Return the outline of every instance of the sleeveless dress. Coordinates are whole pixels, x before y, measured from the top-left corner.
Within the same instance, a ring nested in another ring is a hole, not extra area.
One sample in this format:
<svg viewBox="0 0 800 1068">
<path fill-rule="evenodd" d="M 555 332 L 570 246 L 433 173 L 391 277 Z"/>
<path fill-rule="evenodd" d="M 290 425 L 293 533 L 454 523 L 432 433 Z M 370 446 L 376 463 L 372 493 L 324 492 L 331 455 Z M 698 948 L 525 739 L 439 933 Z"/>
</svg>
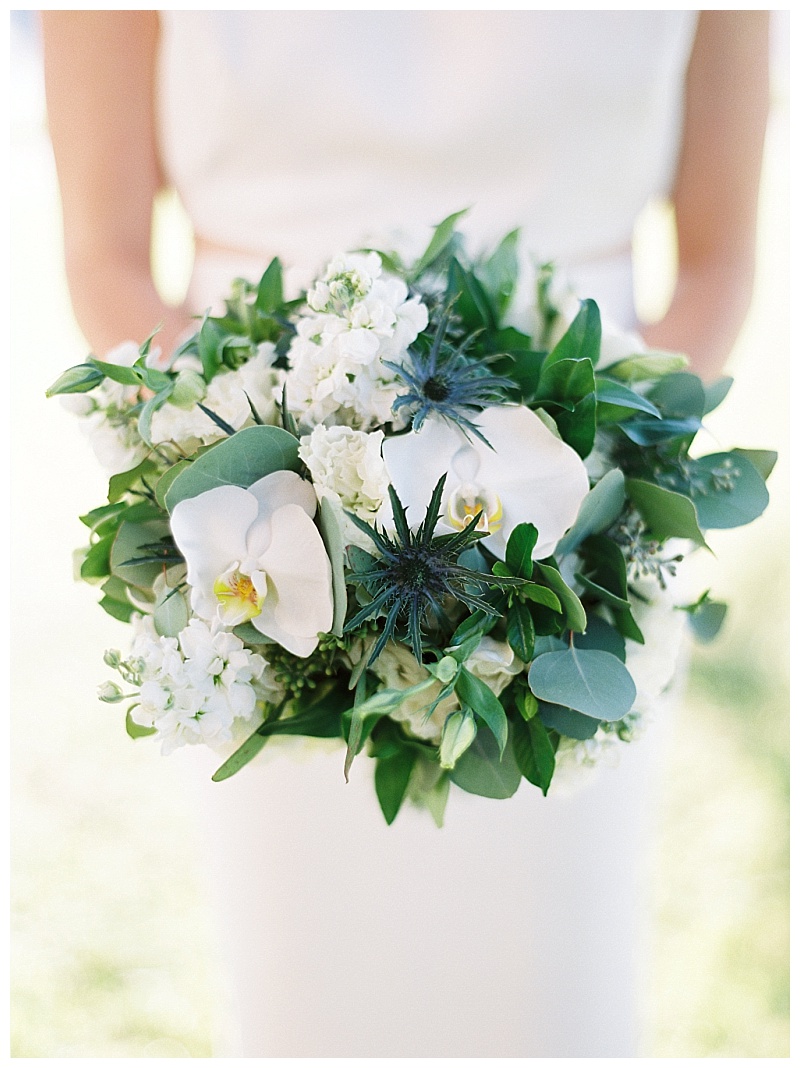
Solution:
<svg viewBox="0 0 800 1068">
<path fill-rule="evenodd" d="M 463 228 L 477 249 L 521 225 L 526 250 L 567 268 L 580 294 L 594 297 L 622 328 L 634 325 L 630 244 L 634 221 L 649 197 L 669 192 L 680 140 L 683 84 L 697 13 L 674 11 L 602 12 L 487 11 L 181 12 L 162 12 L 158 105 L 162 161 L 190 216 L 200 244 L 188 297 L 199 311 L 220 299 L 237 273 L 256 281 L 273 254 L 309 275 L 335 253 L 398 230 L 417 239 L 452 211 L 471 206 Z M 263 759 L 223 784 L 212 784 L 213 754 L 186 753 L 195 777 L 193 799 L 208 835 L 207 863 L 238 999 L 242 1056 L 395 1057 L 617 1057 L 637 1054 L 637 992 L 644 963 L 640 880 L 664 724 L 658 723 L 611 768 L 600 768 L 578 794 L 545 798 L 526 782 L 511 800 L 493 801 L 452 789 L 443 830 L 425 814 L 407 806 L 387 829 L 373 794 L 371 760 L 358 758 L 345 786 L 341 752 L 311 745 L 265 747 Z"/>
</svg>

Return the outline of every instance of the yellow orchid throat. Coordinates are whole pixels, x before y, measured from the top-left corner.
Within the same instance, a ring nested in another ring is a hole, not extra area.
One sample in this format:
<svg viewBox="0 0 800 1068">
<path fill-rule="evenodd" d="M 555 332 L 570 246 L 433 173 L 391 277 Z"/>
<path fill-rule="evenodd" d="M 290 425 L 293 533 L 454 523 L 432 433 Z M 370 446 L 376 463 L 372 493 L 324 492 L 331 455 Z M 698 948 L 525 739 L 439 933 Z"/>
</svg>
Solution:
<svg viewBox="0 0 800 1068">
<path fill-rule="evenodd" d="M 457 530 L 464 529 L 478 514 L 482 515 L 475 529 L 493 534 L 502 527 L 503 511 L 501 500 L 496 494 L 466 482 L 450 495 L 447 506 L 447 522 Z"/>
<path fill-rule="evenodd" d="M 267 592 L 267 577 L 263 571 L 257 570 L 250 575 L 243 573 L 237 564 L 216 579 L 213 585 L 213 592 L 220 606 L 219 613 L 223 622 L 231 626 L 253 619 L 261 613 Z"/>
</svg>

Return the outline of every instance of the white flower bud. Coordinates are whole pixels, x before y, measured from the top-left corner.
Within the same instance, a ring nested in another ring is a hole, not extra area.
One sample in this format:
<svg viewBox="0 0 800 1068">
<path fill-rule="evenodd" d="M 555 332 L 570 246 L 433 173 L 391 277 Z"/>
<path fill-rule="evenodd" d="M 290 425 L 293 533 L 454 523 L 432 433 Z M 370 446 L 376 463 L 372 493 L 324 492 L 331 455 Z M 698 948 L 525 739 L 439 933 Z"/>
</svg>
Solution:
<svg viewBox="0 0 800 1068">
<path fill-rule="evenodd" d="M 106 665 L 113 669 L 117 669 L 121 662 L 121 654 L 119 650 L 113 649 L 108 649 L 104 654 L 103 660 Z"/>
<path fill-rule="evenodd" d="M 107 680 L 98 687 L 98 699 L 107 703 L 117 703 L 124 699 L 123 691 L 117 684 Z"/>
<path fill-rule="evenodd" d="M 206 395 L 206 384 L 203 376 L 193 370 L 185 369 L 179 372 L 175 385 L 169 399 L 169 403 L 181 409 L 188 410 L 194 407 L 196 403 L 203 400 Z"/>
<path fill-rule="evenodd" d="M 472 712 L 460 710 L 449 715 L 445 723 L 442 740 L 440 747 L 440 763 L 443 768 L 449 770 L 454 768 L 456 762 L 472 743 L 477 733 L 477 726 Z"/>
</svg>

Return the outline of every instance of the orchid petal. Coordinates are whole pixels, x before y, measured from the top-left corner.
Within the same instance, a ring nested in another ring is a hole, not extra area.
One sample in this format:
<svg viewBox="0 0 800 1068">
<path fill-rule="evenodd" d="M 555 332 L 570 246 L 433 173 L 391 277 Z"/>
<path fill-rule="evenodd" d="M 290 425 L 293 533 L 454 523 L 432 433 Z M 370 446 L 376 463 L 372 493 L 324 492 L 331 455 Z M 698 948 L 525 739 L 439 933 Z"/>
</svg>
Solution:
<svg viewBox="0 0 800 1068">
<path fill-rule="evenodd" d="M 294 654 L 303 657 L 310 655 L 318 643 L 317 635 L 330 629 L 333 619 L 331 566 L 320 535 L 312 520 L 298 504 L 287 504 L 273 513 L 271 520 L 271 538 L 267 549 L 259 559 L 275 592 L 259 616 L 251 621 L 256 628 Z"/>
<path fill-rule="evenodd" d="M 258 514 L 247 535 L 248 557 L 260 557 L 269 545 L 271 525 L 270 520 L 276 510 L 290 504 L 299 506 L 312 520 L 317 510 L 317 499 L 312 484 L 304 480 L 294 472 L 281 470 L 274 472 L 260 479 L 248 488 L 248 492 L 254 496 L 258 504 Z"/>
<path fill-rule="evenodd" d="M 419 432 L 391 437 L 384 442 L 383 453 L 391 481 L 408 511 L 409 525 L 416 526 L 422 521 L 433 487 L 446 470 L 445 500 L 462 485 L 465 475 L 499 499 L 502 506 L 502 526 L 483 541 L 487 548 L 502 558 L 507 539 L 514 527 L 521 522 L 532 522 L 540 533 L 534 555 L 538 560 L 551 554 L 561 537 L 576 519 L 579 507 L 589 488 L 588 476 L 579 455 L 550 431 L 527 406 L 508 406 L 487 407 L 476 421 L 493 448 L 476 439 L 467 442 L 463 433 L 440 419 L 429 417 Z"/>
<path fill-rule="evenodd" d="M 243 488 L 235 486 L 220 486 L 178 503 L 173 512 L 170 523 L 175 542 L 187 563 L 187 580 L 192 587 L 207 595 L 213 586 L 214 580 L 235 562 L 244 559 L 247 554 L 247 532 L 258 513 L 258 502 L 253 495 Z"/>
</svg>

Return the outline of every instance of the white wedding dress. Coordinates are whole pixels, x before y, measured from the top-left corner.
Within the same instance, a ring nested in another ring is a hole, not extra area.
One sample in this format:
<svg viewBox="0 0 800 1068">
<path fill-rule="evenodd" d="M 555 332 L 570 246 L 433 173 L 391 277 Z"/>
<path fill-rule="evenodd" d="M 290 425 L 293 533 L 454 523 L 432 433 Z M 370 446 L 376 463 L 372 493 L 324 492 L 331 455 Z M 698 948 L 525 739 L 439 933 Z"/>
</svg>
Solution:
<svg viewBox="0 0 800 1068">
<path fill-rule="evenodd" d="M 463 228 L 477 247 L 522 224 L 526 249 L 567 267 L 582 295 L 593 296 L 622 327 L 634 324 L 629 240 L 635 218 L 650 196 L 669 191 L 680 137 L 683 81 L 697 13 L 674 11 L 593 12 L 164 12 L 159 73 L 159 122 L 164 167 L 182 197 L 199 239 L 189 298 L 199 311 L 220 299 L 237 273 L 256 279 L 274 254 L 308 274 L 334 253 L 398 229 L 417 239 L 452 211 L 472 206 Z M 543 796 L 526 782 L 510 801 L 493 801 L 452 789 L 443 830 L 425 813 L 406 807 L 387 829 L 372 790 L 372 761 L 362 755 L 345 785 L 341 750 L 269 744 L 261 760 L 222 785 L 209 783 L 214 760 L 192 751 L 198 773 L 195 800 L 208 833 L 208 862 L 238 995 L 243 1056 L 398 1057 L 635 1057 L 638 1048 L 636 996 L 643 959 L 639 879 L 651 812 L 650 796 L 663 740 L 658 718 L 643 740 L 624 751 L 618 768 L 602 768 L 575 796 Z"/>
</svg>

